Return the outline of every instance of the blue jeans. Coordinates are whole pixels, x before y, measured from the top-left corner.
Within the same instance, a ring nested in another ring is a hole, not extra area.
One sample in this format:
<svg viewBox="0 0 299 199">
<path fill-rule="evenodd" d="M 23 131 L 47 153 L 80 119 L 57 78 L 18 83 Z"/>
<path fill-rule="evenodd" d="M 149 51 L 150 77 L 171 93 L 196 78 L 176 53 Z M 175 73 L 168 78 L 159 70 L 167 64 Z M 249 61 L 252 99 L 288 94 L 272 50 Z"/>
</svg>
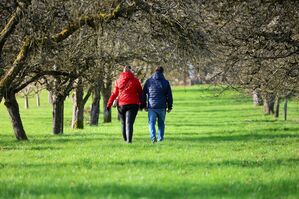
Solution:
<svg viewBox="0 0 299 199">
<path fill-rule="evenodd" d="M 149 109 L 148 112 L 148 122 L 150 134 L 151 141 L 152 140 L 156 139 L 156 131 L 155 124 L 156 126 L 156 121 L 158 118 L 158 141 L 162 141 L 164 140 L 165 124 L 166 110 L 164 109 Z"/>
</svg>

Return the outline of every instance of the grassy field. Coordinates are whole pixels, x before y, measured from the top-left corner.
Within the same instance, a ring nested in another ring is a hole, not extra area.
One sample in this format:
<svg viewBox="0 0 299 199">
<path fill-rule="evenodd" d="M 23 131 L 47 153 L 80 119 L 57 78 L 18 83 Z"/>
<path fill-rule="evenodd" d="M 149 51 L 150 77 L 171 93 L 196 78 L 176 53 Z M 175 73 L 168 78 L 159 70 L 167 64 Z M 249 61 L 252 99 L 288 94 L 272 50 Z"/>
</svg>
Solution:
<svg viewBox="0 0 299 199">
<path fill-rule="evenodd" d="M 71 99 L 66 102 L 65 134 L 58 136 L 51 135 L 51 108 L 47 101 L 47 95 L 42 96 L 42 104 L 40 108 L 35 107 L 34 98 L 30 102 L 30 110 L 23 109 L 23 99 L 20 99 L 21 112 L 25 128 L 30 141 L 26 142 L 15 141 L 7 114 L 4 105 L 0 103 L 0 198 L 145 198 L 287 198 L 299 198 L 299 106 L 297 101 L 290 102 L 289 111 L 289 120 L 285 122 L 281 118 L 275 121 L 272 116 L 264 116 L 260 108 L 252 105 L 251 99 L 233 91 L 227 91 L 219 96 L 220 88 L 205 86 L 174 88 L 174 111 L 167 115 L 165 142 L 156 144 L 151 144 L 147 127 L 147 116 L 145 112 L 139 112 L 135 126 L 135 132 L 132 145 L 125 144 L 122 140 L 119 123 L 115 118 L 115 110 L 113 110 L 113 123 L 90 128 L 87 123 L 85 130 L 73 130 L 69 127 L 71 120 Z"/>
</svg>

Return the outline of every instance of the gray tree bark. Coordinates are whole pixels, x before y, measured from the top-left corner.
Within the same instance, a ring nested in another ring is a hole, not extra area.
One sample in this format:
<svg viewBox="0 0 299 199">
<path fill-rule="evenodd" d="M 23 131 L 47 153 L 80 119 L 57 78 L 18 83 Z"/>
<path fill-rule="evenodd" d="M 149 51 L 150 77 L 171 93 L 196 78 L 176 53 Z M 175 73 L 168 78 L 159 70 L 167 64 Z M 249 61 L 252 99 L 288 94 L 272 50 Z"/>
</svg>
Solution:
<svg viewBox="0 0 299 199">
<path fill-rule="evenodd" d="M 29 102 L 28 95 L 26 95 L 24 96 L 25 102 L 25 109 L 29 109 Z"/>
<path fill-rule="evenodd" d="M 90 119 L 90 125 L 93 126 L 98 126 L 99 121 L 100 105 L 100 101 L 101 97 L 100 92 L 100 85 L 98 82 L 93 90 L 93 97 L 91 106 Z"/>
<path fill-rule="evenodd" d="M 40 97 L 39 92 L 34 93 L 36 94 L 36 103 L 37 107 L 40 107 Z"/>
<path fill-rule="evenodd" d="M 264 103 L 264 110 L 265 114 L 271 115 L 269 114 L 274 114 L 274 113 L 275 97 L 272 95 L 268 95 L 270 96 L 267 96 L 263 99 Z"/>
<path fill-rule="evenodd" d="M 48 100 L 49 104 L 52 104 L 53 102 L 52 94 L 51 91 L 48 91 Z"/>
<path fill-rule="evenodd" d="M 84 127 L 84 112 L 83 91 L 83 87 L 81 78 L 80 77 L 77 83 L 77 86 L 75 90 L 75 92 L 73 98 L 73 111 L 72 124 L 72 128 L 81 129 L 85 128 Z"/>
<path fill-rule="evenodd" d="M 253 102 L 255 106 L 262 106 L 263 104 L 263 100 L 261 94 L 257 91 L 256 90 L 252 92 Z"/>
</svg>

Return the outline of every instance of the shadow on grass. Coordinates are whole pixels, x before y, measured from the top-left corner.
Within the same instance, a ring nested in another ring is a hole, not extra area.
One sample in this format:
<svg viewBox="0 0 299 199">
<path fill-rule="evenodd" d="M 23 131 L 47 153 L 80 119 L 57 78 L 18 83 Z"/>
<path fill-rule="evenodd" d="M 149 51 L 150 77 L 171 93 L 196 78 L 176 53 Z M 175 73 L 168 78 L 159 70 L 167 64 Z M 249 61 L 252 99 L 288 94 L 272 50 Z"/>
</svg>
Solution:
<svg viewBox="0 0 299 199">
<path fill-rule="evenodd" d="M 98 144 L 103 147 L 117 147 L 125 145 L 120 135 L 118 136 L 113 136 L 93 135 L 89 136 L 67 135 L 69 136 L 51 137 L 38 137 L 27 142 L 20 142 L 13 140 L 1 140 L 1 144 L 0 151 L 17 150 L 35 150 L 39 151 L 46 150 L 58 150 L 62 149 L 68 146 L 65 144 L 76 144 L 91 143 Z M 170 142 L 175 141 L 176 146 L 179 142 L 183 143 L 187 142 L 192 143 L 203 143 L 232 142 L 246 142 L 251 141 L 262 140 L 289 139 L 299 139 L 299 134 L 284 133 L 280 134 L 276 133 L 276 134 L 265 133 L 261 134 L 254 133 L 248 134 L 241 134 L 234 135 L 240 130 L 233 130 L 229 131 L 223 131 L 221 132 L 215 131 L 199 133 L 192 132 L 188 133 L 181 133 L 179 138 L 178 134 L 167 134 L 166 139 L 170 141 L 165 144 L 169 146 L 175 144 Z M 134 148 L 134 144 L 147 143 L 149 144 L 142 147 L 152 147 L 152 145 L 150 144 L 148 136 L 135 136 L 133 143 L 132 148 Z M 297 128 L 287 128 L 286 132 L 296 131 Z M 272 129 L 263 129 L 262 132 L 272 132 Z M 212 134 L 219 134 L 217 135 L 210 135 Z"/>
<path fill-rule="evenodd" d="M 220 128 L 218 127 L 237 126 L 243 123 L 244 122 L 229 122 L 215 123 L 211 124 L 201 123 L 195 123 L 197 122 L 189 123 L 191 122 L 188 123 L 184 122 L 184 124 L 173 123 L 169 124 L 168 123 L 169 127 L 176 127 L 180 128 L 181 127 L 185 128 L 194 127 L 211 127 L 211 128 L 215 127 Z"/>
<path fill-rule="evenodd" d="M 14 133 L 8 133 L 6 134 L 0 134 L 0 139 L 3 138 L 15 138 L 13 134 Z"/>
<path fill-rule="evenodd" d="M 229 128 L 228 126 L 232 127 L 234 126 L 238 126 L 243 127 L 239 125 L 245 125 L 258 124 L 255 122 L 241 120 L 237 121 L 228 120 L 226 121 L 220 121 L 216 119 L 213 121 L 214 120 L 206 121 L 197 121 L 191 122 L 186 118 L 182 118 L 183 122 L 179 123 L 175 122 L 167 122 L 167 126 L 170 127 L 181 127 L 185 128 L 192 127 L 216 127 L 220 129 L 220 131 L 223 127 L 225 128 Z M 299 132 L 299 127 L 295 127 L 290 128 L 286 127 L 282 127 L 285 123 L 281 121 L 271 120 L 263 120 L 257 125 L 261 125 L 262 123 L 266 123 L 269 128 L 260 128 L 258 129 L 263 130 L 272 129 L 273 131 L 286 130 L 284 131 L 294 130 L 295 132 Z M 271 129 L 270 125 L 272 124 L 274 125 Z"/>
<path fill-rule="evenodd" d="M 180 142 L 212 142 L 210 143 L 217 142 L 229 141 L 232 142 L 244 141 L 265 140 L 278 139 L 295 138 L 299 138 L 299 134 L 246 134 L 242 135 L 233 135 L 217 136 L 197 137 L 192 136 L 188 137 L 187 136 L 181 137 L 173 136 L 169 136 L 169 139 L 173 141 Z"/>
<path fill-rule="evenodd" d="M 299 161 L 299 159 L 291 158 L 287 158 L 289 159 L 284 159 L 266 160 L 228 160 L 216 163 L 210 164 L 208 165 L 215 166 L 219 166 L 224 167 L 222 166 L 231 167 L 229 166 L 238 167 L 249 168 L 264 167 L 271 168 L 271 167 L 290 166 L 294 166 L 298 165 Z"/>
<path fill-rule="evenodd" d="M 114 166 L 123 166 L 133 168 L 133 167 L 150 169 L 151 168 L 155 168 L 164 169 L 162 168 L 183 169 L 181 168 L 188 170 L 188 168 L 196 168 L 200 169 L 207 168 L 213 168 L 218 167 L 224 169 L 228 167 L 251 168 L 262 167 L 269 168 L 285 166 L 295 166 L 299 163 L 299 159 L 291 158 L 286 159 L 263 160 L 229 160 L 214 162 L 205 162 L 199 161 L 185 162 L 181 162 L 170 160 L 157 161 L 149 160 L 142 160 L 120 161 L 114 161 L 106 164 Z"/>
<path fill-rule="evenodd" d="M 234 110 L 227 108 L 228 109 L 223 108 L 205 109 L 194 110 L 194 104 L 186 104 L 185 106 L 184 104 L 184 109 L 180 109 L 174 110 L 173 114 L 176 114 L 176 116 L 184 117 L 192 115 L 192 119 L 200 117 L 205 118 L 212 118 L 210 119 L 219 118 L 223 117 L 223 115 L 227 115 L 230 116 L 231 120 L 234 120 L 235 117 L 244 116 L 248 117 L 251 115 L 248 113 L 255 113 L 255 110 L 251 108 L 244 108 L 232 109 Z M 255 117 L 258 114 L 254 114 Z M 229 107 L 229 105 L 226 106 Z M 208 105 L 203 105 L 206 106 Z"/>
<path fill-rule="evenodd" d="M 13 139 L 8 138 L 4 138 L 0 139 L 0 151 L 17 150 L 57 150 L 62 149 L 69 144 L 81 144 L 85 143 L 98 142 L 99 144 L 106 145 L 103 143 L 109 143 L 114 142 L 119 143 L 116 141 L 121 140 L 121 136 L 105 136 L 101 134 L 95 135 L 97 134 L 91 134 L 83 135 L 85 134 L 77 135 L 73 135 L 43 136 L 36 136 L 32 137 L 27 141 L 20 141 Z"/>
<path fill-rule="evenodd" d="M 47 146 L 27 146 L 29 147 L 25 146 L 26 147 L 22 146 L 3 146 L 5 147 L 0 147 L 0 152 L 1 150 L 3 151 L 18 150 L 26 150 L 33 151 L 37 150 L 35 151 L 48 150 L 58 150 L 62 149 L 61 147 Z"/>
<path fill-rule="evenodd" d="M 145 183 L 141 185 L 135 184 L 121 183 L 122 179 L 118 180 L 120 182 L 99 184 L 90 182 L 78 183 L 75 181 L 66 185 L 47 185 L 43 184 L 35 185 L 17 184 L 0 186 L 0 196 L 3 198 L 14 198 L 22 196 L 26 198 L 49 196 L 55 198 L 64 198 L 66 195 L 69 198 L 149 198 L 218 198 L 282 198 L 293 196 L 294 198 L 298 193 L 296 180 L 285 180 L 273 181 L 268 183 L 256 182 L 251 182 L 245 183 L 236 181 L 232 182 L 211 183 L 209 184 L 199 182 L 197 183 L 191 183 L 187 181 L 163 184 L 153 185 Z"/>
<path fill-rule="evenodd" d="M 230 135 L 231 134 L 238 133 L 238 135 L 241 131 L 243 134 L 246 133 L 250 136 L 256 135 L 258 133 L 273 133 L 270 135 L 279 135 L 279 136 L 283 135 L 287 135 L 286 132 L 290 133 L 294 133 L 295 134 L 290 134 L 295 136 L 292 137 L 298 137 L 299 135 L 298 133 L 296 136 L 295 132 L 299 132 L 299 127 L 297 128 L 292 127 L 274 128 L 268 128 L 248 129 L 243 129 L 240 127 L 241 128 L 232 129 L 234 128 L 229 129 L 225 129 L 219 130 L 218 128 L 214 130 L 208 130 L 210 131 L 204 130 L 200 130 L 197 132 L 193 130 L 193 129 L 187 132 L 181 132 L 176 135 L 191 136 L 200 136 L 205 135 L 220 134 L 224 136 Z M 277 134 L 277 132 L 281 133 L 283 134 Z"/>
<path fill-rule="evenodd" d="M 79 170 L 82 169 L 92 169 L 96 171 L 105 168 L 109 168 L 118 171 L 121 169 L 131 168 L 132 169 L 136 168 L 140 169 L 149 170 L 155 169 L 162 170 L 169 169 L 174 171 L 185 170 L 188 172 L 189 168 L 194 171 L 194 169 L 203 169 L 220 168 L 224 170 L 228 168 L 234 167 L 239 169 L 246 168 L 252 168 L 254 169 L 260 167 L 267 169 L 275 168 L 284 166 L 287 167 L 294 167 L 299 164 L 299 158 L 272 159 L 252 160 L 240 160 L 236 159 L 219 161 L 200 161 L 200 157 L 197 161 L 179 161 L 170 159 L 158 160 L 139 159 L 125 160 L 111 160 L 103 162 L 89 158 L 82 158 L 75 161 L 67 162 L 36 162 L 34 163 L 30 162 L 14 163 L 16 162 L 4 163 L 0 163 L 0 170 L 8 168 L 11 169 L 23 169 L 21 168 L 32 169 L 38 171 L 44 168 L 51 172 L 51 168 L 52 169 L 56 170 L 56 168 L 75 168 Z"/>
</svg>

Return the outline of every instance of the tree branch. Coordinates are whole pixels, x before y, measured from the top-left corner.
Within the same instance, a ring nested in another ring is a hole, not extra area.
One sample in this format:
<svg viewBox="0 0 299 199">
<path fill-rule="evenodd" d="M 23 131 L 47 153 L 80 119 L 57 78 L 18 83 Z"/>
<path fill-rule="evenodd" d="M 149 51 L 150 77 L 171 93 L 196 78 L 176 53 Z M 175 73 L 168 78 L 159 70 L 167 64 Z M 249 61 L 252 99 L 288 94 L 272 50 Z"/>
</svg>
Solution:
<svg viewBox="0 0 299 199">
<path fill-rule="evenodd" d="M 124 1 L 119 4 L 119 5 L 115 7 L 111 13 L 101 13 L 97 15 L 93 16 L 83 16 L 77 21 L 66 27 L 60 32 L 56 34 L 49 38 L 36 40 L 35 41 L 45 44 L 45 40 L 52 42 L 57 42 L 55 43 L 61 42 L 66 39 L 76 31 L 83 25 L 88 25 L 94 28 L 95 26 L 95 21 L 99 21 L 103 22 L 108 23 L 126 14 L 131 14 L 136 11 L 137 7 L 135 3 L 126 7 Z M 9 70 L 6 71 L 4 75 L 0 79 L 0 104 L 6 89 L 7 91 L 9 86 L 13 80 L 18 74 L 22 68 L 30 51 L 33 50 L 31 46 L 33 39 L 26 37 L 24 43 L 19 52 L 17 57 L 12 65 Z M 5 35 L 6 38 L 10 35 L 2 31 L 1 34 Z M 15 23 L 14 20 L 19 19 L 16 17 L 12 21 L 15 27 Z M 32 1 L 29 0 L 24 0 L 28 3 Z M 9 30 L 12 31 L 14 28 L 10 28 Z"/>
<path fill-rule="evenodd" d="M 79 18 L 76 22 L 74 22 L 67 27 L 66 27 L 60 32 L 56 34 L 51 37 L 51 41 L 56 42 L 61 42 L 72 34 L 82 26 L 87 25 L 93 28 L 97 27 L 96 26 L 95 23 L 96 21 L 108 23 L 122 16 L 127 13 L 130 13 L 136 10 L 136 4 L 127 7 L 123 6 L 126 4 L 122 2 L 113 9 L 111 13 L 99 13 L 98 15 L 88 16 L 83 16 Z"/>
<path fill-rule="evenodd" d="M 0 80 L 0 98 L 4 96 L 1 95 L 4 93 L 3 90 L 7 90 L 9 86 L 14 79 L 20 71 L 25 62 L 26 58 L 27 57 L 31 47 L 32 39 L 28 37 L 26 37 L 23 45 L 21 48 L 17 57 L 10 68 L 4 75 Z"/>
<path fill-rule="evenodd" d="M 43 76 L 40 74 L 38 74 L 34 76 L 33 77 L 22 84 L 17 86 L 14 90 L 15 93 L 17 93 L 24 89 L 26 87 L 30 84 L 36 81 L 41 77 Z"/>
<path fill-rule="evenodd" d="M 24 10 L 31 4 L 31 0 L 26 0 L 28 1 L 20 2 L 19 1 L 18 6 L 15 11 L 11 16 L 4 28 L 1 32 L 0 35 L 0 56 L 1 58 L 3 48 L 5 43 L 7 39 L 14 31 L 16 26 L 20 21 L 22 18 L 24 14 Z"/>
<path fill-rule="evenodd" d="M 92 87 L 89 87 L 89 88 L 83 100 L 83 102 L 84 106 L 86 104 L 88 100 L 91 95 L 92 91 Z"/>
</svg>

